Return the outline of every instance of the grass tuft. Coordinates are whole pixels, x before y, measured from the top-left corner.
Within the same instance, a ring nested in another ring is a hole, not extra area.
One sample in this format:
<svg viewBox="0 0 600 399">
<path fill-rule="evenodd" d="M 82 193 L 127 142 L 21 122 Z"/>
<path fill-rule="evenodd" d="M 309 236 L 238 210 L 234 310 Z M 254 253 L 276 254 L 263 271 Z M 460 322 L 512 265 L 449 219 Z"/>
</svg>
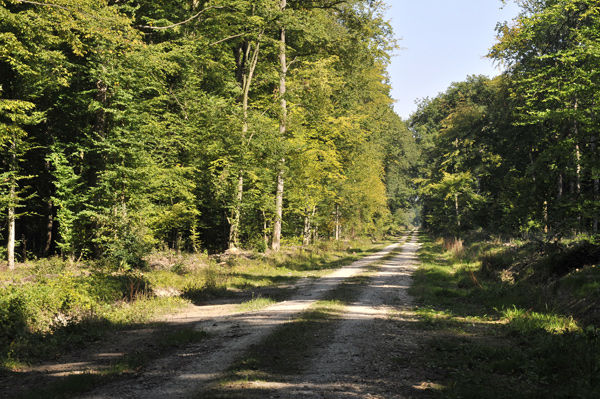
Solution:
<svg viewBox="0 0 600 399">
<path fill-rule="evenodd" d="M 275 299 L 269 298 L 258 297 L 242 303 L 237 307 L 237 312 L 248 312 L 257 311 L 267 307 L 276 303 Z"/>
</svg>

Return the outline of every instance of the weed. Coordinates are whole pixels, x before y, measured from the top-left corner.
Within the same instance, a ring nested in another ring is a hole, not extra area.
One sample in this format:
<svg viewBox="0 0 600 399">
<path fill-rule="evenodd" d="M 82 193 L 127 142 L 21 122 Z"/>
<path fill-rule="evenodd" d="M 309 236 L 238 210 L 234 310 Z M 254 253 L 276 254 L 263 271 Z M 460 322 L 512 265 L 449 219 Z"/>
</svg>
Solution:
<svg viewBox="0 0 600 399">
<path fill-rule="evenodd" d="M 270 298 L 257 297 L 250 300 L 242 303 L 237 307 L 237 311 L 242 312 L 248 312 L 260 310 L 269 306 L 277 302 Z"/>
</svg>

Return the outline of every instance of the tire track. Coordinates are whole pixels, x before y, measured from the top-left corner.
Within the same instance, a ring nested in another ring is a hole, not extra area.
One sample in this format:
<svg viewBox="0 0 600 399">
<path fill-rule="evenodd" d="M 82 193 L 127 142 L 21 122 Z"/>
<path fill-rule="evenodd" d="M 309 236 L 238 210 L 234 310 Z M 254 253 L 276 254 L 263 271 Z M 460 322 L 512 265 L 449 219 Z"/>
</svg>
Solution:
<svg viewBox="0 0 600 399">
<path fill-rule="evenodd" d="M 327 276 L 311 281 L 305 281 L 298 285 L 297 293 L 289 300 L 275 304 L 258 312 L 229 315 L 201 322 L 195 328 L 209 332 L 209 338 L 198 344 L 156 361 L 134 380 L 129 379 L 102 387 L 82 397 L 88 399 L 121 398 L 184 398 L 216 379 L 252 345 L 258 343 L 270 334 L 276 327 L 292 320 L 334 288 L 347 279 L 364 272 L 369 265 L 380 260 L 402 244 L 397 243 L 387 247 L 380 251 L 339 269 Z"/>
</svg>

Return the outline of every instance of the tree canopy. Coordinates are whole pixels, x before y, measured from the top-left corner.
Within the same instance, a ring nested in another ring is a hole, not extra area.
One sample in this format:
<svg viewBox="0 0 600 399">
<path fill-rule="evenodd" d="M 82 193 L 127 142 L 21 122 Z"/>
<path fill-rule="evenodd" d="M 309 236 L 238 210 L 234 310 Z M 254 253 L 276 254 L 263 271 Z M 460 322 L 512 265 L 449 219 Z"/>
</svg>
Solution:
<svg viewBox="0 0 600 399">
<path fill-rule="evenodd" d="M 137 267 L 151 249 L 204 250 L 214 251 L 236 246 L 263 249 L 269 246 L 277 216 L 278 177 L 282 172 L 286 182 L 282 197 L 282 235 L 285 243 L 362 234 L 380 235 L 402 222 L 415 197 L 408 173 L 417 160 L 413 135 L 392 109 L 386 67 L 396 45 L 381 2 L 358 0 L 336 1 L 211 0 L 175 1 L 0 0 L 0 208 L 4 222 L 0 235 L 14 243 L 17 260 L 28 256 L 105 257 L 119 267 Z M 286 116 L 286 129 L 281 131 L 282 111 Z"/>
</svg>

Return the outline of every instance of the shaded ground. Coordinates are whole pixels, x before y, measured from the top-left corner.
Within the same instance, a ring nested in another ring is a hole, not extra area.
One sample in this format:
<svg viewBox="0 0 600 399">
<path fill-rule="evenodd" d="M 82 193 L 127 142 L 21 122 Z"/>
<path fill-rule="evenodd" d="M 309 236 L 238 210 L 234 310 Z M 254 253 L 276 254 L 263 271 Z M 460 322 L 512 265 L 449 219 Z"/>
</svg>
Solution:
<svg viewBox="0 0 600 399">
<path fill-rule="evenodd" d="M 258 361 L 247 361 L 234 368 L 230 377 L 215 386 L 207 393 L 197 392 L 197 398 L 382 398 L 427 397 L 437 385 L 424 378 L 425 372 L 412 364 L 411 359 L 419 350 L 419 339 L 423 332 L 413 328 L 417 320 L 412 308 L 412 301 L 407 291 L 410 285 L 412 272 L 418 267 L 416 235 L 403 247 L 403 251 L 378 265 L 372 276 L 367 276 L 356 284 L 348 284 L 333 291 L 327 298 L 334 301 L 342 301 L 347 304 L 334 311 L 326 311 L 322 318 L 315 317 L 306 319 L 317 323 L 310 325 L 302 339 L 312 341 L 310 347 L 302 353 L 287 353 L 287 363 L 298 363 L 291 366 L 285 364 L 286 360 L 277 365 L 278 359 L 260 359 L 260 354 L 250 352 L 246 356 L 250 359 L 259 357 Z M 262 342 L 254 352 L 277 348 L 279 341 L 285 341 L 285 331 Z"/>
<path fill-rule="evenodd" d="M 197 331 L 206 331 L 209 335 L 198 343 L 189 345 L 182 349 L 156 360 L 132 380 L 119 381 L 84 396 L 88 398 L 159 398 L 167 397 L 171 398 L 186 397 L 203 385 L 214 380 L 250 346 L 259 342 L 270 334 L 278 326 L 288 322 L 343 281 L 364 271 L 369 264 L 381 259 L 399 245 L 395 244 L 375 254 L 366 257 L 325 277 L 315 280 L 305 280 L 295 287 L 295 292 L 289 300 L 274 305 L 257 312 L 235 314 L 225 311 L 222 315 L 217 314 L 201 319 L 193 319 L 188 314 L 188 323 L 193 323 Z"/>
</svg>

